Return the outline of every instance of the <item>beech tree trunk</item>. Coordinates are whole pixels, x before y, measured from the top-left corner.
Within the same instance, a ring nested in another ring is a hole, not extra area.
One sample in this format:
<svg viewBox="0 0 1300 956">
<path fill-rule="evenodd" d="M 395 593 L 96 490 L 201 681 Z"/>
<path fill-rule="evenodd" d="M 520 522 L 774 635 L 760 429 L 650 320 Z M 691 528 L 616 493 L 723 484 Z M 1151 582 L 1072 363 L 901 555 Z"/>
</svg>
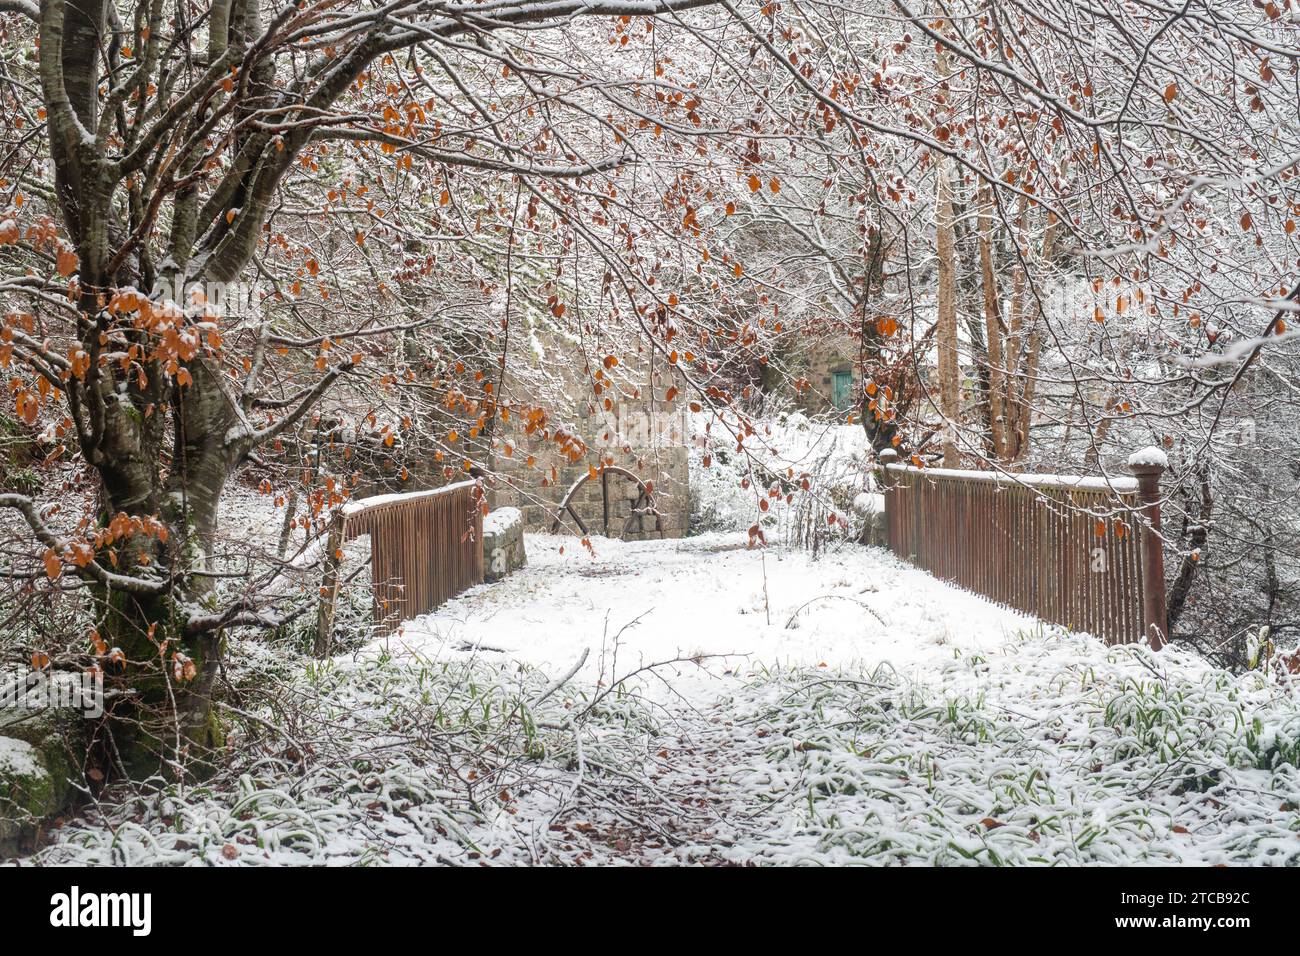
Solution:
<svg viewBox="0 0 1300 956">
<path fill-rule="evenodd" d="M 982 281 L 988 367 L 990 432 L 993 455 L 1000 461 L 1007 461 L 1007 441 L 1006 374 L 1003 341 L 1006 333 L 994 259 L 993 238 L 993 202 L 990 188 L 985 184 L 979 192 L 978 240 L 980 269 Z"/>
<path fill-rule="evenodd" d="M 936 242 L 938 265 L 938 286 L 937 291 L 938 405 L 940 413 L 945 420 L 942 441 L 944 467 L 954 468 L 960 466 L 960 455 L 955 439 L 960 416 L 960 372 L 958 352 L 957 291 L 957 267 L 950 172 L 946 160 L 940 160 L 937 176 L 936 221 Z"/>
<path fill-rule="evenodd" d="M 113 702 L 114 744 L 127 771 L 141 775 L 221 742 L 211 706 L 211 691 L 220 663 L 222 630 L 193 624 L 207 612 L 212 589 L 209 564 L 222 489 L 249 444 L 228 440 L 239 420 L 238 397 L 201 355 L 184 363 L 189 377 L 184 383 L 145 355 L 142 335 L 139 373 L 120 377 L 97 360 L 111 323 L 105 300 L 118 287 L 152 288 L 157 274 L 143 248 L 129 256 L 116 255 L 128 233 L 137 228 L 131 207 L 111 200 L 121 172 L 103 161 L 90 135 L 100 127 L 99 64 L 106 47 L 107 0 L 48 0 L 41 10 L 41 82 L 48 109 L 56 191 L 67 232 L 78 254 L 79 301 L 91 363 L 84 377 L 70 379 L 66 386 L 81 453 L 101 478 L 102 521 L 107 527 L 116 515 L 159 522 L 164 532 L 133 533 L 116 544 L 114 571 L 137 584 L 92 587 L 102 608 L 98 633 L 108 646 L 120 648 L 128 664 L 120 683 L 133 692 Z M 200 211 L 184 189 L 177 198 L 171 228 L 172 276 L 181 276 L 199 228 Z M 209 261 L 229 280 L 246 264 L 252 245 L 222 241 Z M 258 21 L 248 22 L 242 2 L 234 33 L 245 40 Z"/>
</svg>

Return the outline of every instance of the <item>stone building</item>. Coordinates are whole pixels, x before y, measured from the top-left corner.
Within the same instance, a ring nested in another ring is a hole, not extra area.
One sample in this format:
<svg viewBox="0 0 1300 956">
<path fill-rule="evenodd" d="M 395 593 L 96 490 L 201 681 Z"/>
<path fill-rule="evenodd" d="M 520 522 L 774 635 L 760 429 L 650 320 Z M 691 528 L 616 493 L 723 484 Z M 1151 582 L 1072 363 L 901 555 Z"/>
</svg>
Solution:
<svg viewBox="0 0 1300 956">
<path fill-rule="evenodd" d="M 680 387 L 672 370 L 620 369 L 617 382 L 608 374 L 599 394 L 581 371 L 583 363 L 551 363 L 566 380 L 546 404 L 545 422 L 513 416 L 508 423 L 499 423 L 494 439 L 492 500 L 495 507 L 516 507 L 521 511 L 527 531 L 550 531 L 566 496 L 577 485 L 571 505 L 588 534 L 635 539 L 685 536 L 689 517 L 688 428 L 684 398 L 669 391 Z M 561 530 L 577 534 L 583 530 L 571 513 L 562 513 Z M 657 515 L 650 512 L 644 493 L 648 491 Z"/>
<path fill-rule="evenodd" d="M 850 336 L 842 335 L 827 337 L 810 337 L 810 344 L 791 357 L 790 378 L 795 381 L 806 380 L 807 386 L 792 396 L 799 409 L 810 415 L 823 415 L 841 418 L 855 411 L 861 384 L 861 374 L 856 362 L 857 344 Z"/>
</svg>

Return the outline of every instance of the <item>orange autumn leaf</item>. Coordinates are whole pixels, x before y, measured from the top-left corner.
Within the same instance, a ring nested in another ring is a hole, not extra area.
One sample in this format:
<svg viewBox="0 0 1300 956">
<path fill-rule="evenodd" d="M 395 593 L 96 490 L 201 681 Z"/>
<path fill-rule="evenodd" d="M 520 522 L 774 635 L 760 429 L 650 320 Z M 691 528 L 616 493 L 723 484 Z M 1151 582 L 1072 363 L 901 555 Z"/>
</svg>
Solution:
<svg viewBox="0 0 1300 956">
<path fill-rule="evenodd" d="M 57 256 L 56 263 L 56 268 L 59 274 L 64 277 L 71 276 L 76 270 L 79 264 L 79 259 L 75 252 L 67 249 L 61 249 Z"/>
<path fill-rule="evenodd" d="M 197 676 L 197 669 L 192 659 L 180 652 L 173 652 L 172 658 L 173 666 L 173 678 L 180 683 L 189 682 Z"/>
</svg>

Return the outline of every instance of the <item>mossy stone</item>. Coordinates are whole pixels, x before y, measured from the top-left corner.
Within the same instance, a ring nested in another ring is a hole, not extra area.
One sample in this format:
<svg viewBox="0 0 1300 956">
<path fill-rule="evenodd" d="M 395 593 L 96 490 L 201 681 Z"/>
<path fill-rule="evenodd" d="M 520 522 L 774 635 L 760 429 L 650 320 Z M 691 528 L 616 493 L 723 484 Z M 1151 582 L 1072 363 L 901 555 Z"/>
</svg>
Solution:
<svg viewBox="0 0 1300 956">
<path fill-rule="evenodd" d="M 34 835 L 40 822 L 62 807 L 70 786 L 66 774 L 52 773 L 40 751 L 27 741 L 11 737 L 0 737 L 0 855 L 10 855 L 17 851 L 24 840 Z"/>
</svg>

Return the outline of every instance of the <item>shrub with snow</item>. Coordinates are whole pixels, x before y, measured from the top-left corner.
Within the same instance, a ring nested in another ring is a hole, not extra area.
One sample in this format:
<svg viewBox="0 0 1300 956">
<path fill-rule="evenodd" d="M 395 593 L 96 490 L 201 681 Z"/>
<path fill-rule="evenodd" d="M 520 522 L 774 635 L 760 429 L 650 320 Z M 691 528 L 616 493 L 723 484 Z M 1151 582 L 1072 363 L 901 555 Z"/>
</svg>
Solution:
<svg viewBox="0 0 1300 956">
<path fill-rule="evenodd" d="M 694 415 L 690 465 L 691 533 L 744 531 L 757 524 L 771 541 L 774 532 L 789 543 L 812 546 L 807 538 L 811 530 L 824 528 L 839 534 L 856 534 L 852 527 L 855 499 L 869 488 L 870 450 L 861 426 L 836 424 L 811 419 L 799 412 L 784 412 L 758 424 L 756 434 L 745 439 L 745 450 L 738 453 L 733 435 L 706 413 Z M 836 515 L 837 525 L 831 525 L 824 519 Z M 838 523 L 840 517 L 850 522 L 848 529 Z M 765 498 L 769 505 L 765 512 L 760 504 Z M 768 494 L 774 487 L 779 495 Z"/>
</svg>

